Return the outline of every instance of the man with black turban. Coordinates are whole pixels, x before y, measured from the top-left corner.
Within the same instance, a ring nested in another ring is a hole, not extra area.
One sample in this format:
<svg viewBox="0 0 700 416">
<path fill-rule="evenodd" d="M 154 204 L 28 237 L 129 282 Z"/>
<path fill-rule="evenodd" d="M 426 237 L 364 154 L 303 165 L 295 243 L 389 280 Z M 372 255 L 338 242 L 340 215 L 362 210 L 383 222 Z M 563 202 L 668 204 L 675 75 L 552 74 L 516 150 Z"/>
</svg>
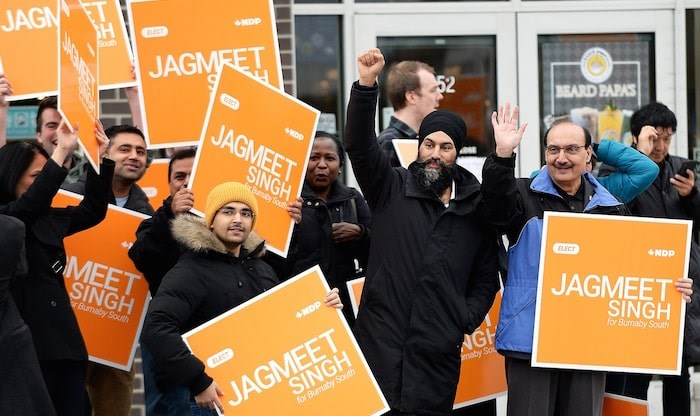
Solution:
<svg viewBox="0 0 700 416">
<path fill-rule="evenodd" d="M 480 184 L 473 174 L 455 163 L 466 136 L 466 125 L 459 115 L 440 110 L 427 114 L 420 127 L 418 157 L 408 168 L 391 167 L 389 159 L 378 147 L 374 125 L 378 91 L 376 80 L 384 65 L 384 58 L 378 49 L 370 49 L 359 56 L 357 62 L 360 79 L 353 84 L 347 112 L 345 145 L 360 186 L 374 215 L 367 274 L 358 316 L 354 329 L 357 340 L 391 408 L 391 415 L 450 415 L 459 378 L 462 339 L 479 326 L 490 308 L 498 288 L 497 234 L 479 214 L 481 207 Z"/>
</svg>

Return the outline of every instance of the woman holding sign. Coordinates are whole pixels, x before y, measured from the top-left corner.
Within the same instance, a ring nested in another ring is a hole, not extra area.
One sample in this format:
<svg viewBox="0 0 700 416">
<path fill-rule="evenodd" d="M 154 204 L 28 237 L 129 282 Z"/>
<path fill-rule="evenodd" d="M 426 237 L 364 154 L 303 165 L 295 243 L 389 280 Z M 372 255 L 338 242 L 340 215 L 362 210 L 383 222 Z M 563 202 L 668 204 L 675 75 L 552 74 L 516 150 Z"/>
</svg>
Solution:
<svg viewBox="0 0 700 416">
<path fill-rule="evenodd" d="M 77 148 L 78 128 L 73 133 L 63 120 L 58 127 L 56 148 L 51 156 L 41 147 L 29 142 L 14 142 L 0 148 L 0 213 L 18 218 L 27 227 L 25 240 L 28 268 L 28 273 L 16 279 L 11 286 L 12 294 L 22 317 L 31 331 L 44 380 L 57 415 L 75 416 L 84 413 L 85 397 L 85 370 L 88 358 L 86 348 L 64 283 L 63 272 L 66 262 L 63 238 L 96 225 L 105 218 L 110 193 L 114 163 L 108 159 L 103 159 L 100 176 L 90 169 L 85 197 L 78 206 L 52 208 L 51 203 L 68 172 L 63 166 L 63 162 Z M 95 126 L 97 138 L 102 149 L 106 148 L 107 140 L 99 120 Z"/>
<path fill-rule="evenodd" d="M 285 260 L 270 254 L 266 255 L 282 280 L 287 279 L 317 264 L 320 266 L 330 286 L 339 288 L 342 303 L 351 304 L 346 282 L 356 276 L 359 269 L 365 269 L 369 250 L 371 215 L 368 205 L 363 197 L 356 189 L 343 185 L 338 179 L 345 160 L 345 152 L 341 141 L 336 135 L 322 131 L 317 131 L 309 159 L 302 194 L 302 221 L 295 225 L 288 256 Z M 346 319 L 352 327 L 355 321 L 351 307 L 344 310 Z"/>
</svg>

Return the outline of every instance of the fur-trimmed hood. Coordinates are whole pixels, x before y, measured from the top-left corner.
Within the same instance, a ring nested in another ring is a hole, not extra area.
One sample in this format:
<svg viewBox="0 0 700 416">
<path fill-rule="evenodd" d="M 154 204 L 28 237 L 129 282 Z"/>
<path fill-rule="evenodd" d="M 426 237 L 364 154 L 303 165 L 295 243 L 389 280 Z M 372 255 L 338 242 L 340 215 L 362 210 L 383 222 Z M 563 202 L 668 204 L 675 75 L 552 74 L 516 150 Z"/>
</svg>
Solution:
<svg viewBox="0 0 700 416">
<path fill-rule="evenodd" d="M 171 221 L 171 227 L 173 238 L 188 249 L 197 252 L 211 251 L 227 255 L 228 251 L 226 247 L 206 225 L 202 218 L 192 215 L 180 215 Z M 251 256 L 260 257 L 265 254 L 265 241 L 252 230 L 249 235 L 242 245 L 242 249 Z"/>
</svg>

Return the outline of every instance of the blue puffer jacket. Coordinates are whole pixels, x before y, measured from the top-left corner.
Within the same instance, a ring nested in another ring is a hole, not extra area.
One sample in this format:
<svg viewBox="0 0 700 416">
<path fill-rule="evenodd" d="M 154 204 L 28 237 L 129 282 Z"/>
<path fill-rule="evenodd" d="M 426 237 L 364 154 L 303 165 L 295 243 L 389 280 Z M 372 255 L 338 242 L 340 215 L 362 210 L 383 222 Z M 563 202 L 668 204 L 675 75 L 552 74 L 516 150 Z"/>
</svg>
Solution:
<svg viewBox="0 0 700 416">
<path fill-rule="evenodd" d="M 490 207 L 494 207 L 494 220 L 499 220 L 510 241 L 508 277 L 505 285 L 496 337 L 496 349 L 504 355 L 523 356 L 532 352 L 535 311 L 543 220 L 544 211 L 572 212 L 571 208 L 555 189 L 547 170 L 543 169 L 534 179 L 514 179 L 514 166 L 515 158 L 499 158 L 493 155 L 485 160 L 482 189 Z M 586 204 L 583 212 L 602 214 L 626 214 L 626 208 L 591 175 L 585 172 L 583 185 Z"/>
</svg>

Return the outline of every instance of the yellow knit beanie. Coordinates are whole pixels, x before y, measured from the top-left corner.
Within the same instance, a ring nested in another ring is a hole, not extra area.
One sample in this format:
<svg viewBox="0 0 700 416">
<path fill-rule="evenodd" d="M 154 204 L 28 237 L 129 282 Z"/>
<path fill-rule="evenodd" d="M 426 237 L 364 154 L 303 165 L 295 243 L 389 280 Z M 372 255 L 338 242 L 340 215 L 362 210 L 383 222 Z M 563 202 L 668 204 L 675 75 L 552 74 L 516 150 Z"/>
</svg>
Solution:
<svg viewBox="0 0 700 416">
<path fill-rule="evenodd" d="M 208 194 L 205 211 L 205 220 L 207 227 L 210 227 L 216 214 L 219 209 L 228 203 L 233 202 L 240 202 L 246 204 L 253 213 L 253 222 L 251 227 L 254 226 L 258 213 L 258 205 L 257 200 L 253 194 L 244 184 L 237 182 L 225 182 L 214 187 Z"/>
</svg>

